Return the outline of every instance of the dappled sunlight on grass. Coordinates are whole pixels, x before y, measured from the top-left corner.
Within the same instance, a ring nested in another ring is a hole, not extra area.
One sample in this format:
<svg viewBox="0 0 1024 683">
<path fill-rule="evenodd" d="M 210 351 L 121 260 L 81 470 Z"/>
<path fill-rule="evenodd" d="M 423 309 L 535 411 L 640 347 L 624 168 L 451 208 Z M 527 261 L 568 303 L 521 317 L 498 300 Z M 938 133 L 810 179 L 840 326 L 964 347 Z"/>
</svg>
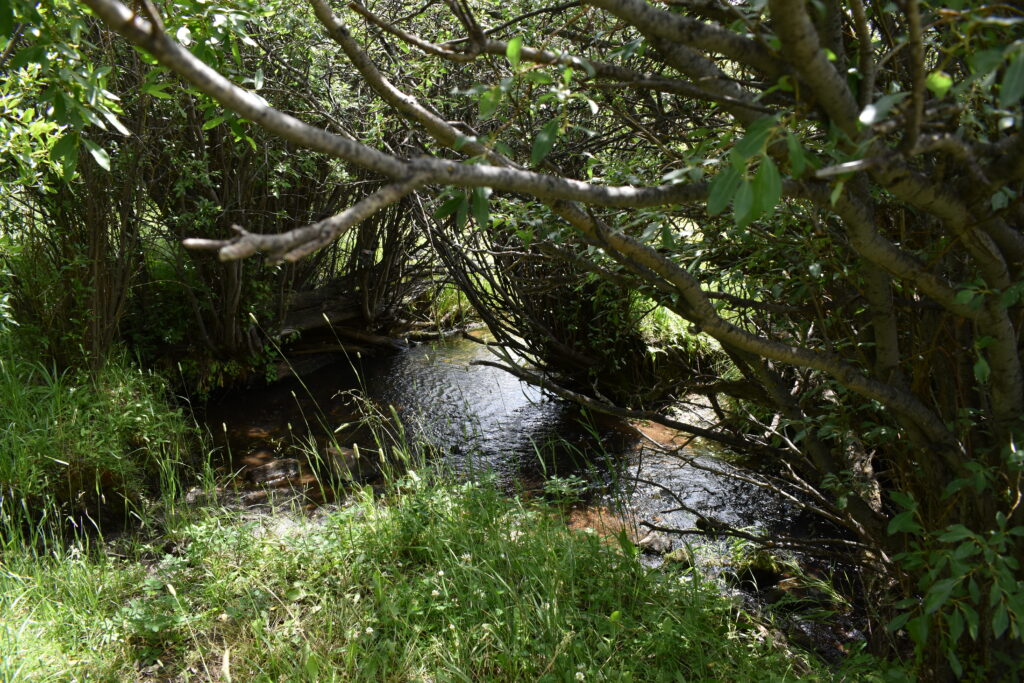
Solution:
<svg viewBox="0 0 1024 683">
<path fill-rule="evenodd" d="M 429 483 L 426 477 L 401 481 L 401 489 L 376 500 L 369 488 L 345 507 L 315 519 L 282 514 L 243 521 L 234 513 L 198 510 L 169 529 L 169 543 L 121 543 L 120 559 L 94 550 L 79 557 L 10 555 L 0 576 L 0 609 L 6 616 L 0 638 L 5 658 L 1 674 L 25 679 L 136 678 L 143 671 L 152 676 L 210 679 L 228 675 L 237 680 L 660 680 L 668 678 L 750 680 L 804 678 L 816 669 L 810 659 L 772 643 L 738 608 L 692 574 L 646 571 L 626 547 L 566 528 L 563 516 L 544 504 L 502 497 L 491 485 Z"/>
</svg>

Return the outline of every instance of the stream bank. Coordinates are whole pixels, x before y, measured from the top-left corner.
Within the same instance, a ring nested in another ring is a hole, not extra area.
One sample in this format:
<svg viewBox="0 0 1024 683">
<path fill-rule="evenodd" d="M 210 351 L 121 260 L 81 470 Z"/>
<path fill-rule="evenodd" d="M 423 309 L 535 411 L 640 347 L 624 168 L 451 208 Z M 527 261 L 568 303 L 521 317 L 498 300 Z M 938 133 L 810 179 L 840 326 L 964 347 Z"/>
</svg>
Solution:
<svg viewBox="0 0 1024 683">
<path fill-rule="evenodd" d="M 718 450 L 658 426 L 584 415 L 576 405 L 549 396 L 500 370 L 473 362 L 492 358 L 486 346 L 462 338 L 442 342 L 420 344 L 384 358 L 346 357 L 301 377 L 290 377 L 267 386 L 227 395 L 208 407 L 205 421 L 225 451 L 243 506 L 265 508 L 300 503 L 311 509 L 344 496 L 332 475 L 370 485 L 380 482 L 382 469 L 405 464 L 380 461 L 380 444 L 399 444 L 463 481 L 488 476 L 504 492 L 543 497 L 564 505 L 568 526 L 611 537 L 622 534 L 641 548 L 645 565 L 656 567 L 667 561 L 698 565 L 704 573 L 722 577 L 753 610 L 766 601 L 831 610 L 830 598 L 821 589 L 806 589 L 797 578 L 797 564 L 771 561 L 728 539 L 710 540 L 663 533 L 650 528 L 692 529 L 708 522 L 758 530 L 765 534 L 812 533 L 807 521 L 783 499 L 729 474 L 738 471 Z M 854 621 L 844 617 L 828 628 L 797 618 L 788 630 L 803 636 L 803 644 L 835 661 L 861 636 Z M 804 566 L 825 584 L 827 568 Z M 700 413 L 691 413 L 686 420 L 700 422 Z"/>
</svg>

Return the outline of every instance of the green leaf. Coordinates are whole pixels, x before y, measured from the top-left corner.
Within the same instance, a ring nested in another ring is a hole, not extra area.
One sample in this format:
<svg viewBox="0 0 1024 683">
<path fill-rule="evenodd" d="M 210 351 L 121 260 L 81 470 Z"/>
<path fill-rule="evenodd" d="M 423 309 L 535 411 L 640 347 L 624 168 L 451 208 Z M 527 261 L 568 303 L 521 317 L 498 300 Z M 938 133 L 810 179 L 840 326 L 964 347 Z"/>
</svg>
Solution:
<svg viewBox="0 0 1024 683">
<path fill-rule="evenodd" d="M 759 215 L 771 216 L 780 200 L 782 191 L 782 183 L 780 175 L 776 166 L 770 157 L 766 155 L 762 158 L 760 166 L 753 182 L 753 188 L 755 200 L 755 213 Z"/>
<path fill-rule="evenodd" d="M 455 150 L 460 150 L 465 144 L 470 143 L 476 142 L 477 138 L 474 136 L 458 135 L 455 141 L 453 146 Z"/>
<path fill-rule="evenodd" d="M 106 150 L 89 140 L 83 140 L 83 141 L 93 158 L 100 167 L 107 171 L 110 171 L 110 157 Z"/>
<path fill-rule="evenodd" d="M 34 45 L 21 50 L 11 59 L 10 66 L 12 70 L 20 68 L 30 63 L 41 64 L 44 68 L 48 65 L 49 61 L 46 55 L 46 51 L 42 46 Z"/>
<path fill-rule="evenodd" d="M 501 101 L 501 92 L 499 87 L 494 87 L 481 94 L 479 101 L 479 115 L 482 120 L 486 120 L 492 117 L 496 111 Z"/>
<path fill-rule="evenodd" d="M 776 125 L 776 117 L 765 117 L 753 123 L 748 129 L 745 136 L 735 145 L 730 154 L 733 165 L 742 170 L 749 159 L 763 151 L 765 145 Z"/>
<path fill-rule="evenodd" d="M 977 612 L 970 606 L 961 602 L 958 604 L 958 608 L 963 614 L 966 623 L 969 636 L 976 641 L 978 637 L 979 623 L 979 617 Z"/>
<path fill-rule="evenodd" d="M 993 635 L 997 638 L 1001 637 L 1006 630 L 1009 624 L 1009 614 L 1005 603 L 1000 602 L 1000 603 L 996 608 L 992 621 Z"/>
<path fill-rule="evenodd" d="M 743 229 L 759 216 L 755 210 L 754 193 L 752 185 L 746 178 L 743 178 L 734 198 L 733 203 L 734 218 L 736 226 Z"/>
<path fill-rule="evenodd" d="M 529 71 L 522 77 L 529 81 L 539 85 L 548 85 L 554 82 L 554 79 L 548 74 L 541 71 Z"/>
<path fill-rule="evenodd" d="M 895 502 L 904 509 L 913 510 L 917 508 L 917 504 L 911 495 L 900 491 L 892 491 L 890 495 L 894 502 Z"/>
<path fill-rule="evenodd" d="M 640 50 L 644 40 L 643 38 L 638 38 L 626 44 L 610 53 L 608 58 L 613 59 L 619 58 L 626 61 Z"/>
<path fill-rule="evenodd" d="M 10 0 L 0 0 L 0 37 L 9 38 L 13 34 L 14 20 L 14 15 Z"/>
<path fill-rule="evenodd" d="M 1004 75 L 1000 90 L 1000 105 L 1005 108 L 1014 107 L 1024 94 L 1024 56 L 1018 53 L 1011 62 Z"/>
<path fill-rule="evenodd" d="M 897 616 L 886 625 L 886 630 L 892 633 L 897 631 L 904 626 L 911 616 L 912 612 L 906 612 Z"/>
<path fill-rule="evenodd" d="M 790 133 L 786 138 L 792 174 L 795 178 L 802 175 L 807 166 L 805 153 L 800 140 L 796 135 Z"/>
<path fill-rule="evenodd" d="M 61 160 L 62 176 L 66 180 L 70 179 L 73 174 L 78 162 L 79 138 L 76 133 L 66 133 L 54 145 L 51 151 L 52 157 Z"/>
<path fill-rule="evenodd" d="M 843 190 L 845 185 L 846 179 L 844 178 L 837 181 L 830 195 L 830 203 L 834 206 L 841 196 Z"/>
<path fill-rule="evenodd" d="M 553 119 L 544 125 L 534 141 L 531 152 L 531 165 L 538 166 L 548 155 L 553 147 L 558 136 L 559 128 L 559 123 L 557 119 Z"/>
<path fill-rule="evenodd" d="M 949 649 L 946 653 L 946 656 L 952 671 L 957 678 L 961 677 L 963 673 L 963 667 L 953 649 Z"/>
<path fill-rule="evenodd" d="M 730 164 L 725 170 L 716 175 L 710 184 L 707 210 L 709 215 L 714 216 L 719 214 L 729 205 L 736 193 L 742 180 L 741 172 Z"/>
<path fill-rule="evenodd" d="M 947 527 L 947 531 L 943 534 L 939 536 L 939 540 L 943 542 L 954 542 L 963 540 L 969 538 L 974 538 L 975 534 L 968 528 L 961 524 L 955 524 Z"/>
<path fill-rule="evenodd" d="M 983 356 L 979 356 L 973 367 L 973 372 L 976 379 L 979 383 L 984 384 L 988 383 L 991 373 L 991 369 L 987 361 Z"/>
<path fill-rule="evenodd" d="M 977 295 L 976 290 L 970 289 L 965 289 L 959 291 L 955 296 L 954 301 L 959 305 L 970 305 Z"/>
<path fill-rule="evenodd" d="M 463 195 L 463 201 L 460 202 L 455 213 L 455 225 L 458 230 L 462 230 L 467 223 L 469 206 L 470 202 L 465 199 L 465 195 Z"/>
<path fill-rule="evenodd" d="M 937 582 L 931 587 L 926 595 L 924 603 L 924 614 L 931 614 L 937 611 L 942 605 L 946 603 L 959 578 L 948 578 Z"/>
<path fill-rule="evenodd" d="M 491 193 L 491 188 L 483 187 L 473 188 L 471 200 L 471 212 L 479 228 L 484 228 L 489 227 L 490 223 L 489 210 L 489 202 L 488 198 Z"/>
<path fill-rule="evenodd" d="M 952 87 L 953 83 L 952 77 L 947 73 L 943 71 L 934 71 L 927 76 L 926 81 L 926 87 L 939 98 L 943 98 Z"/>
<path fill-rule="evenodd" d="M 908 510 L 896 515 L 889 523 L 887 530 L 888 534 L 892 535 L 896 533 L 912 533 L 919 534 L 923 530 L 915 520 L 913 511 Z"/>
<path fill-rule="evenodd" d="M 444 219 L 457 212 L 460 206 L 466 204 L 466 197 L 464 193 L 459 192 L 441 204 L 434 212 L 434 218 L 439 219 Z"/>
<path fill-rule="evenodd" d="M 511 65 L 514 70 L 518 69 L 520 62 L 520 58 L 523 41 L 522 37 L 518 36 L 509 41 L 506 48 L 506 56 Z"/>
<path fill-rule="evenodd" d="M 215 117 L 204 122 L 202 126 L 202 130 L 205 131 L 209 130 L 221 124 L 226 120 L 226 116 L 222 116 Z"/>
<path fill-rule="evenodd" d="M 1003 50 L 992 48 L 993 49 L 982 50 L 967 56 L 967 61 L 973 74 L 980 76 L 986 75 L 997 68 L 1001 63 L 1003 59 Z"/>
<path fill-rule="evenodd" d="M 159 99 L 172 99 L 172 96 L 164 91 L 171 84 L 160 84 L 148 83 L 142 87 L 142 92 Z"/>
<path fill-rule="evenodd" d="M 948 634 L 950 642 L 957 643 L 963 633 L 964 627 L 964 621 L 963 616 L 959 610 L 953 610 L 952 613 L 947 615 L 946 619 L 948 627 Z"/>
<path fill-rule="evenodd" d="M 907 622 L 906 627 L 907 631 L 916 645 L 922 646 L 926 643 L 928 631 L 928 618 L 923 615 L 913 618 Z"/>
</svg>

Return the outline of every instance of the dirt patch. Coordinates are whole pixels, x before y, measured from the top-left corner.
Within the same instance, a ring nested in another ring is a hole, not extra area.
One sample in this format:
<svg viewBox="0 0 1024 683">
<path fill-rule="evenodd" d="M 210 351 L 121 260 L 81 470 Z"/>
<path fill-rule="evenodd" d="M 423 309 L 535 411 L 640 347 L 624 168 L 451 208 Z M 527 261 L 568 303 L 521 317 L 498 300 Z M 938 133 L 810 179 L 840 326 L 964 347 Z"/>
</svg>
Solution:
<svg viewBox="0 0 1024 683">
<path fill-rule="evenodd" d="M 621 534 L 625 533 L 627 538 L 635 544 L 638 540 L 638 533 L 635 524 L 626 519 L 606 506 L 596 505 L 592 506 L 571 508 L 566 514 L 566 525 L 573 530 L 594 533 L 603 540 L 616 543 Z"/>
<path fill-rule="evenodd" d="M 692 435 L 655 423 L 646 421 L 634 420 L 629 423 L 635 430 L 644 436 L 664 447 L 685 447 L 690 445 L 693 440 Z"/>
</svg>

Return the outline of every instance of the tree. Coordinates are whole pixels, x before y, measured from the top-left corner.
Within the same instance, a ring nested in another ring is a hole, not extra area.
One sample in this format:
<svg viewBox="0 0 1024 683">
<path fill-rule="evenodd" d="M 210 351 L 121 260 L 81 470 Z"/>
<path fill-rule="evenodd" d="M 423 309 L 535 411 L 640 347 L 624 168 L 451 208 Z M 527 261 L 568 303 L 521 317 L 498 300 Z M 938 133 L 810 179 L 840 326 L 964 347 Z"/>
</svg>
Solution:
<svg viewBox="0 0 1024 683">
<path fill-rule="evenodd" d="M 824 545 L 875 569 L 877 595 L 902 597 L 891 630 L 906 629 L 928 671 L 1014 670 L 1021 647 L 1024 584 L 1017 578 L 1024 547 L 1020 443 L 1024 397 L 1021 351 L 1024 191 L 1024 42 L 1018 37 L 1022 14 L 1006 5 L 848 2 L 667 0 L 660 7 L 641 0 L 596 0 L 495 8 L 461 0 L 415 6 L 384 2 L 373 10 L 353 1 L 344 20 L 323 0 L 309 2 L 324 30 L 368 87 L 423 136 L 421 156 L 400 156 L 288 116 L 224 77 L 175 41 L 151 2 L 141 0 L 138 13 L 113 0 L 83 0 L 107 25 L 234 113 L 291 142 L 390 179 L 387 184 L 330 218 L 277 235 L 240 231 L 231 240 L 187 239 L 187 247 L 215 249 L 224 261 L 264 252 L 273 260 L 295 261 L 326 245 L 359 222 L 410 195 L 450 188 L 437 216 L 491 230 L 507 230 L 519 215 L 541 216 L 534 232 L 519 236 L 528 251 L 552 245 L 561 257 L 675 312 L 718 343 L 731 362 L 730 377 L 694 377 L 678 389 L 708 395 L 722 421 L 709 435 L 773 460 L 777 482 L 841 530 Z M 480 84 L 466 90 L 476 109 L 436 89 L 434 74 L 452 65 Z M 398 46 L 435 65 L 387 74 L 363 43 L 372 39 L 384 58 Z M 617 410 L 598 396 L 570 395 L 598 409 Z"/>
</svg>

